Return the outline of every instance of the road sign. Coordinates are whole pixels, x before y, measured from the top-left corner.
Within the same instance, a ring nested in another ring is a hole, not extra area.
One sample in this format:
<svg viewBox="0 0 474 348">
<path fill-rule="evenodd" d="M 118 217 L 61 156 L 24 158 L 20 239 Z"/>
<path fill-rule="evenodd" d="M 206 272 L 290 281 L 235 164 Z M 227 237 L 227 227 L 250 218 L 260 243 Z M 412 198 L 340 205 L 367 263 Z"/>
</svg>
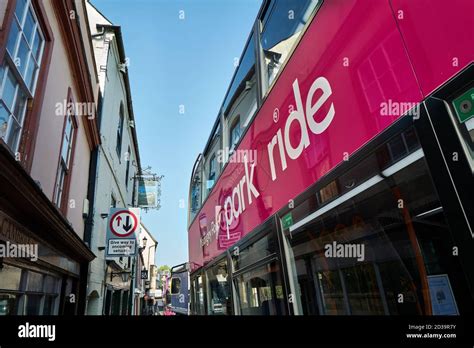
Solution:
<svg viewBox="0 0 474 348">
<path fill-rule="evenodd" d="M 117 237 L 121 238 L 129 236 L 135 232 L 138 226 L 139 221 L 136 213 L 132 212 L 131 209 L 122 209 L 113 213 L 112 217 L 109 220 L 109 227 L 111 232 Z"/>
<path fill-rule="evenodd" d="M 293 220 L 291 212 L 290 212 L 282 218 L 282 221 L 283 229 L 287 229 L 291 226 L 293 225 Z"/>
<path fill-rule="evenodd" d="M 111 208 L 109 214 L 107 227 L 106 254 L 106 258 L 123 257 L 135 256 L 137 251 L 137 241 L 140 223 L 140 208 Z"/>
</svg>

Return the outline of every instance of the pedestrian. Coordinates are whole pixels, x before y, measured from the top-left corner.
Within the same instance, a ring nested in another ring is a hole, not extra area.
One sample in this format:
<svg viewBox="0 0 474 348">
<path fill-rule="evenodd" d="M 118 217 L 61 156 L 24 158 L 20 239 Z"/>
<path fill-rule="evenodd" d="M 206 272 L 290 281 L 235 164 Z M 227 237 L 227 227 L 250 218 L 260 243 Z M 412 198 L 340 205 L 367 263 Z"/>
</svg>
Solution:
<svg viewBox="0 0 474 348">
<path fill-rule="evenodd" d="M 171 310 L 171 306 L 169 305 L 167 305 L 163 314 L 165 316 L 173 316 L 177 314 Z"/>
</svg>

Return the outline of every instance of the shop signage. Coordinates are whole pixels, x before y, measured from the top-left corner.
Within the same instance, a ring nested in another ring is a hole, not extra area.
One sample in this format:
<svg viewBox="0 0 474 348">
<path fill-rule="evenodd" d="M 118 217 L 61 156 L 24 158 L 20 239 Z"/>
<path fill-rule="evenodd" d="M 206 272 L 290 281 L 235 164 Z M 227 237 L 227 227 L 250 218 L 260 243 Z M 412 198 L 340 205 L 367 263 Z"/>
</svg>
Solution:
<svg viewBox="0 0 474 348">
<path fill-rule="evenodd" d="M 109 217 L 107 226 L 106 245 L 106 258 L 123 257 L 135 256 L 137 251 L 137 240 L 140 223 L 140 208 L 110 208 Z"/>
<path fill-rule="evenodd" d="M 9 241 L 14 243 L 25 244 L 37 244 L 38 242 L 28 236 L 30 233 L 29 231 L 17 222 L 2 212 L 0 210 L 0 240 Z"/>
<path fill-rule="evenodd" d="M 148 279 L 148 270 L 145 269 L 141 271 L 141 279 Z"/>
<path fill-rule="evenodd" d="M 138 180 L 138 206 L 144 208 L 156 208 L 159 204 L 159 198 L 160 194 L 159 181 L 153 178 L 140 177 Z"/>
</svg>

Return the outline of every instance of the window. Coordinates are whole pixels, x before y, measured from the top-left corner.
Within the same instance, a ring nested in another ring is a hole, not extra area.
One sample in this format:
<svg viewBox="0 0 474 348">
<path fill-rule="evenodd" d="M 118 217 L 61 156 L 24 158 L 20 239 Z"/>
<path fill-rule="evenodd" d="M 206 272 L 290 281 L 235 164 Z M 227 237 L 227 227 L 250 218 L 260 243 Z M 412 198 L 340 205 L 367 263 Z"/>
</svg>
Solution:
<svg viewBox="0 0 474 348">
<path fill-rule="evenodd" d="M 3 266 L 0 270 L 0 290 L 12 290 L 16 291 L 20 289 L 21 269 L 17 267 L 11 266 L 7 264 L 3 264 Z M 2 243 L 5 248 L 7 246 Z"/>
<path fill-rule="evenodd" d="M 26 292 L 25 315 L 40 315 L 40 308 L 42 295 L 40 294 L 43 289 L 43 280 L 44 274 L 28 271 L 28 278 L 26 288 Z"/>
<path fill-rule="evenodd" d="M 123 291 L 122 298 L 122 306 L 121 315 L 127 315 L 128 307 L 128 303 L 129 303 L 128 299 L 129 291 L 127 290 L 128 291 Z"/>
<path fill-rule="evenodd" d="M 237 292 L 237 305 L 241 315 L 283 315 L 287 314 L 286 303 L 283 288 L 283 283 L 280 265 L 276 260 L 272 262 L 252 269 L 234 278 L 235 285 Z"/>
<path fill-rule="evenodd" d="M 59 307 L 58 305 L 61 286 L 61 281 L 57 277 L 19 268 L 5 264 L 0 271 L 0 315 L 53 315 L 58 314 Z"/>
<path fill-rule="evenodd" d="M 60 290 L 60 280 L 57 278 L 47 275 L 49 276 L 45 276 L 44 287 L 44 302 L 42 315 L 52 315 L 57 312 L 58 302 Z"/>
<path fill-rule="evenodd" d="M 239 141 L 241 136 L 241 132 L 240 119 L 241 118 L 237 117 L 232 125 L 231 129 L 230 130 L 230 149 L 231 151 L 235 149 L 236 146 Z"/>
<path fill-rule="evenodd" d="M 121 155 L 122 141 L 123 136 L 124 118 L 124 114 L 123 103 L 121 103 L 120 106 L 119 122 L 118 125 L 117 132 L 116 149 L 119 160 L 120 160 Z"/>
<path fill-rule="evenodd" d="M 26 294 L 25 297 L 26 302 L 25 309 L 25 314 L 28 315 L 39 315 L 40 313 L 41 300 L 42 296 L 37 294 Z"/>
<path fill-rule="evenodd" d="M 208 269 L 206 272 L 206 277 L 208 284 L 207 298 L 208 312 L 211 315 L 227 315 L 231 314 L 231 298 L 226 259 L 224 259 Z"/>
<path fill-rule="evenodd" d="M 296 293 L 294 306 L 296 314 L 346 315 L 404 315 L 457 314 L 458 309 L 469 307 L 470 297 L 464 290 L 467 285 L 466 279 L 456 258 L 449 257 L 453 242 L 448 224 L 444 217 L 443 208 L 438 198 L 413 129 L 409 129 L 392 138 L 336 179 L 340 184 L 341 192 L 337 192 L 321 207 L 314 208 L 314 204 L 302 204 L 306 209 L 305 217 L 313 213 L 314 219 L 301 227 L 285 232 L 290 258 L 290 282 Z M 441 278 L 453 289 L 442 293 L 445 299 L 450 298 L 450 307 L 440 310 L 438 298 L 430 296 L 430 277 Z M 298 214 L 298 219 L 303 216 L 303 208 Z"/>
<path fill-rule="evenodd" d="M 171 285 L 171 294 L 175 295 L 176 294 L 180 294 L 181 285 L 181 281 L 180 278 L 172 278 Z"/>
<path fill-rule="evenodd" d="M 44 48 L 44 38 L 34 10 L 30 0 L 22 0 L 17 2 L 7 41 L 6 51 L 4 60 L 0 66 L 0 136 L 7 144 L 13 152 L 17 151 L 19 146 L 20 138 L 26 112 L 28 98 L 33 98 L 36 87 L 37 78 Z"/>
<path fill-rule="evenodd" d="M 195 309 L 195 314 L 200 315 L 204 315 L 206 314 L 204 298 L 203 277 L 200 275 L 196 276 L 196 277 L 193 282 L 194 296 L 194 301 L 195 306 L 194 311 Z"/>
<path fill-rule="evenodd" d="M 208 186 L 208 191 L 210 192 L 212 189 L 215 183 L 215 181 L 217 174 L 216 175 L 217 167 L 217 159 L 215 154 L 213 154 L 209 162 L 209 167 Z"/>
<path fill-rule="evenodd" d="M 130 150 L 130 145 L 128 148 L 126 159 L 126 165 L 125 182 L 126 187 L 128 190 L 129 176 L 130 162 L 131 160 L 130 155 L 131 157 Z"/>
<path fill-rule="evenodd" d="M 107 288 L 105 298 L 105 303 L 103 307 L 104 315 L 109 315 L 111 314 L 111 310 L 112 298 L 113 291 Z"/>
<path fill-rule="evenodd" d="M 264 61 L 266 69 L 265 73 L 267 86 L 271 85 L 298 40 L 306 23 L 307 23 L 319 1 L 317 0 L 302 0 L 298 1 L 290 0 L 284 0 L 280 1 L 272 1 L 267 10 L 262 21 L 263 27 L 260 39 L 263 51 Z"/>
<path fill-rule="evenodd" d="M 18 294 L 10 293 L 0 293 L 0 316 L 9 315 L 16 315 L 18 306 L 19 298 Z"/>
<path fill-rule="evenodd" d="M 202 164 L 198 163 L 194 172 L 191 183 L 190 198 L 190 220 L 192 220 L 200 209 L 202 197 L 201 196 L 201 186 Z"/>
<path fill-rule="evenodd" d="M 275 237 L 273 233 L 269 233 L 257 241 L 244 248 L 240 248 L 240 249 L 238 254 L 232 254 L 233 267 L 234 271 L 236 271 L 253 264 L 264 258 L 276 253 L 277 251 L 277 242 Z"/>
<path fill-rule="evenodd" d="M 200 208 L 200 203 L 201 205 L 200 198 L 200 183 L 199 178 L 197 175 L 194 179 L 192 186 L 191 199 L 191 213 L 193 217 L 197 213 Z"/>
<path fill-rule="evenodd" d="M 57 176 L 55 190 L 55 196 L 54 201 L 57 207 L 65 211 L 67 195 L 67 192 L 65 192 L 68 188 L 71 175 L 72 163 L 72 159 L 75 141 L 75 136 L 77 125 L 73 115 L 69 113 L 66 117 L 64 129 L 59 163 Z"/>
<path fill-rule="evenodd" d="M 234 134 L 230 131 L 230 139 L 229 148 L 236 144 L 240 138 L 241 134 L 241 126 L 244 130 L 247 127 L 250 120 L 257 110 L 257 85 L 255 69 L 255 50 L 254 37 L 252 34 L 245 50 L 223 105 L 224 114 L 231 129 L 235 126 L 234 122 L 237 117 L 239 120 L 239 127 L 235 129 Z"/>
</svg>

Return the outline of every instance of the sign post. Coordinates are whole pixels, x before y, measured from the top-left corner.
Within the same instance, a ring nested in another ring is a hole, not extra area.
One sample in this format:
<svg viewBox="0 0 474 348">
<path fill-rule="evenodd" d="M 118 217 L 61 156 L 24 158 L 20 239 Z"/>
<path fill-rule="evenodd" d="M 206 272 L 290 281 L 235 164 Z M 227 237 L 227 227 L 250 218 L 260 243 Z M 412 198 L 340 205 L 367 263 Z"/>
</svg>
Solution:
<svg viewBox="0 0 474 348">
<path fill-rule="evenodd" d="M 137 241 L 140 223 L 140 208 L 110 208 L 109 217 L 107 225 L 106 244 L 106 259 L 118 257 L 127 257 L 136 256 L 137 250 Z"/>
</svg>

